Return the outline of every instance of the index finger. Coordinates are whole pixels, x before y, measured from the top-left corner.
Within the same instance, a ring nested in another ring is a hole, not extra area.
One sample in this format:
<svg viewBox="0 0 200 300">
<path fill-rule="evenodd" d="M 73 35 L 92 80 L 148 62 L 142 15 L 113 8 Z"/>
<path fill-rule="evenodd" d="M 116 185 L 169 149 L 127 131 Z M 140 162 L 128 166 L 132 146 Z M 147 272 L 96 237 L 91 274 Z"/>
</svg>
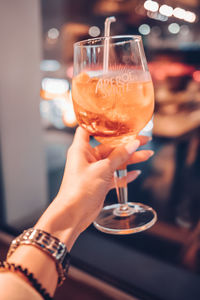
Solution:
<svg viewBox="0 0 200 300">
<path fill-rule="evenodd" d="M 74 138 L 74 143 L 76 144 L 89 143 L 90 136 L 87 130 L 86 130 L 80 126 L 76 129 L 76 130 Z"/>
</svg>

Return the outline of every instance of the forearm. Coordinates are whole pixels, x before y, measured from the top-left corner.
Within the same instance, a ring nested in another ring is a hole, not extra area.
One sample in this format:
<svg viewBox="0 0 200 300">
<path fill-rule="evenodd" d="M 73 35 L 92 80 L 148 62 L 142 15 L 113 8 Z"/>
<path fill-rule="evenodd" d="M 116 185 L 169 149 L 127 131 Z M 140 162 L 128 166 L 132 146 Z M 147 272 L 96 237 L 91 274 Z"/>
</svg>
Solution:
<svg viewBox="0 0 200 300">
<path fill-rule="evenodd" d="M 42 285 L 42 287 L 46 289 L 48 293 L 52 296 L 54 294 L 57 284 L 58 276 L 55 263 L 52 258 L 45 253 L 33 246 L 29 245 L 20 245 L 16 250 L 11 256 L 8 260 L 8 262 L 13 263 L 16 265 L 19 265 L 23 267 L 28 269 L 29 273 L 33 273 L 38 282 Z"/>
<path fill-rule="evenodd" d="M 1 294 L 0 299 L 2 300 L 6 300 L 10 299 L 15 300 L 29 300 L 27 299 L 36 300 L 44 300 L 42 296 L 32 287 L 24 280 L 20 278 L 20 276 L 10 272 L 0 272 L 0 288 Z"/>
<path fill-rule="evenodd" d="M 58 280 L 58 275 L 55 262 L 53 258 L 49 255 L 43 251 L 31 245 L 20 245 L 10 257 L 9 256 L 8 262 L 16 264 L 28 269 L 29 272 L 34 274 L 34 276 L 38 281 L 47 291 L 50 295 L 54 294 L 57 284 Z M 64 213 L 60 208 L 59 201 L 55 199 L 36 224 L 33 228 L 43 230 L 49 233 L 53 236 L 58 238 L 60 241 L 66 245 L 68 251 L 70 251 L 76 239 L 80 233 L 76 222 L 73 216 L 72 211 L 70 207 L 67 208 L 68 213 L 66 218 L 66 212 Z"/>
</svg>

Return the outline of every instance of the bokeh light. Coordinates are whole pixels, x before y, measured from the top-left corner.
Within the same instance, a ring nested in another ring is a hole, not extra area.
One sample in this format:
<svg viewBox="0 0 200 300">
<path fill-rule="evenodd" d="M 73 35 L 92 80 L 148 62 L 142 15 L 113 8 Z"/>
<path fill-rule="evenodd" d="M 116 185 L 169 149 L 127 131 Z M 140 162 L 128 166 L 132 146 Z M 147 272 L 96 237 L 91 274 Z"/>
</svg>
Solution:
<svg viewBox="0 0 200 300">
<path fill-rule="evenodd" d="M 149 34 L 151 30 L 149 25 L 147 24 L 142 24 L 141 26 L 140 24 L 138 31 L 143 35 L 148 35 Z"/>
<path fill-rule="evenodd" d="M 59 30 L 55 28 L 50 28 L 52 29 L 49 29 L 47 34 L 48 36 L 48 38 L 53 39 L 57 39 L 59 36 Z"/>
<path fill-rule="evenodd" d="M 184 19 L 186 21 L 192 23 L 196 21 L 196 14 L 192 12 L 188 11 L 186 11 Z"/>
<path fill-rule="evenodd" d="M 186 11 L 183 9 L 179 7 L 177 7 L 173 10 L 173 14 L 176 18 L 183 19 L 184 19 L 186 15 Z"/>
<path fill-rule="evenodd" d="M 198 82 L 200 82 L 200 70 L 196 70 L 198 71 L 194 71 L 193 75 L 193 79 Z"/>
<path fill-rule="evenodd" d="M 170 17 L 172 16 L 173 12 L 173 8 L 170 6 L 166 5 L 162 5 L 159 10 L 160 13 L 165 16 Z"/>
<path fill-rule="evenodd" d="M 171 23 L 168 27 L 169 32 L 173 34 L 178 34 L 180 30 L 180 28 L 179 24 L 175 23 Z"/>
<path fill-rule="evenodd" d="M 100 34 L 100 28 L 96 26 L 91 26 L 93 27 L 90 27 L 88 32 L 90 36 L 95 37 L 99 36 Z"/>
<path fill-rule="evenodd" d="M 145 9 L 152 12 L 157 12 L 159 8 L 159 4 L 155 1 L 147 0 L 146 2 L 145 0 L 144 7 Z"/>
</svg>

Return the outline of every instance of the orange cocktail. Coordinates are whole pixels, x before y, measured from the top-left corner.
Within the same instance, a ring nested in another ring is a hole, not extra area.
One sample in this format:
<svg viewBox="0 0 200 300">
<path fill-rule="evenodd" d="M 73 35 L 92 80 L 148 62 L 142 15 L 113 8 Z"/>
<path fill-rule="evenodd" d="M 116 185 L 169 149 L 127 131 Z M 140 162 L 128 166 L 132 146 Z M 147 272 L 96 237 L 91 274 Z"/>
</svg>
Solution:
<svg viewBox="0 0 200 300">
<path fill-rule="evenodd" d="M 73 78 L 72 87 L 72 96 L 77 120 L 80 125 L 85 128 L 100 142 L 104 144 L 107 143 L 111 144 L 115 146 L 120 143 L 129 141 L 142 130 L 151 118 L 154 110 L 154 92 L 153 87 L 149 73 L 145 72 L 127 70 L 124 72 L 111 72 L 105 76 L 90 76 L 85 72 L 80 73 L 79 75 Z"/>
</svg>

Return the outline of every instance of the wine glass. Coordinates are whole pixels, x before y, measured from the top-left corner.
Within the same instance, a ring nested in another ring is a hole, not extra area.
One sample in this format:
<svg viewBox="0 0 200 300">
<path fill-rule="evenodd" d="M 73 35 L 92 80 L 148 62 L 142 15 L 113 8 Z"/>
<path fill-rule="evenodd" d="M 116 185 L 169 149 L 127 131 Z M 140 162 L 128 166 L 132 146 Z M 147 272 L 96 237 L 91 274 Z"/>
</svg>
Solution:
<svg viewBox="0 0 200 300">
<path fill-rule="evenodd" d="M 120 144 L 132 141 L 151 119 L 154 108 L 154 92 L 151 77 L 147 65 L 141 37 L 130 35 L 103 37 L 81 41 L 74 44 L 74 74 L 72 82 L 72 96 L 75 113 L 79 125 L 86 129 L 98 141 L 104 144 L 108 144 L 112 147 L 116 147 Z M 114 175 L 118 200 L 117 204 L 109 205 L 104 207 L 95 221 L 94 224 L 96 228 L 104 232 L 114 234 L 128 234 L 142 231 L 150 227 L 155 223 L 157 218 L 156 213 L 151 207 L 138 203 L 128 202 L 128 198 L 126 178 L 127 172 L 125 167 L 121 170 L 117 170 Z"/>
</svg>

